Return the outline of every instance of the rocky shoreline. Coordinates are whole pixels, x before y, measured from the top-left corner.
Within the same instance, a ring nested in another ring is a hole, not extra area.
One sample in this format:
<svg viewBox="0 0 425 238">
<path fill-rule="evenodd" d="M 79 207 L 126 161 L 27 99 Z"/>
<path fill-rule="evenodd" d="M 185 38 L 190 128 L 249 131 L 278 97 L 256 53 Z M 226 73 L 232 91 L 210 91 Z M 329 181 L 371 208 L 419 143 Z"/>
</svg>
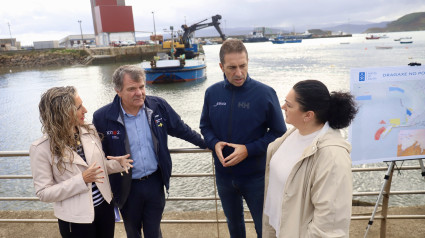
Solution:
<svg viewBox="0 0 425 238">
<path fill-rule="evenodd" d="M 135 61 L 150 60 L 158 53 L 165 53 L 169 52 L 169 49 L 163 49 L 161 45 L 135 45 L 137 46 L 121 47 L 103 47 L 79 49 L 56 49 L 11 51 L 0 51 L 0 71 L 8 71 L 17 68 L 25 69 L 38 68 L 52 66 L 94 65 L 109 63 L 124 62 Z M 200 46 L 200 52 L 203 52 L 203 48 Z"/>
<path fill-rule="evenodd" d="M 86 61 L 90 54 L 84 50 L 55 49 L 49 50 L 43 50 L 7 52 L 2 52 L 0 55 L 0 68 L 35 68 L 49 66 L 70 66 L 75 65 L 82 64 Z"/>
</svg>

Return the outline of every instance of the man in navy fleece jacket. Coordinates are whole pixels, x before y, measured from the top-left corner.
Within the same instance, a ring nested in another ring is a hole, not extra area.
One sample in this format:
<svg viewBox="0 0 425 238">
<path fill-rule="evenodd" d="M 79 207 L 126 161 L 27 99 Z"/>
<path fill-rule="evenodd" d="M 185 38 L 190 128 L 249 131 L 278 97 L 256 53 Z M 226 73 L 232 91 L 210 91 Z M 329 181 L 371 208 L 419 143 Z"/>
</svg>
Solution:
<svg viewBox="0 0 425 238">
<path fill-rule="evenodd" d="M 249 77 L 248 72 L 248 53 L 242 41 L 234 39 L 230 39 L 223 42 L 220 52 L 220 67 L 224 74 L 224 80 L 211 86 L 206 90 L 200 124 L 201 132 L 207 145 L 212 151 L 215 159 L 216 181 L 218 191 L 227 220 L 229 231 L 231 237 L 245 237 L 245 228 L 243 210 L 243 199 L 245 199 L 254 221 L 257 236 L 261 238 L 262 230 L 262 220 L 264 193 L 264 182 L 266 153 L 268 144 L 285 133 L 286 128 L 282 113 L 276 93 L 272 88 Z"/>
</svg>

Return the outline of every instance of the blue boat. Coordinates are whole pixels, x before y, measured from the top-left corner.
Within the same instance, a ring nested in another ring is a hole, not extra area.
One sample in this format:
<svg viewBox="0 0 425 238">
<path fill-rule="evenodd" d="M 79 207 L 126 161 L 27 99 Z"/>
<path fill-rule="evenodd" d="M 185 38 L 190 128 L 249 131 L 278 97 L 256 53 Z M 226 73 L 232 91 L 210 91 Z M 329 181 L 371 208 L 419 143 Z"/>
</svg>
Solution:
<svg viewBox="0 0 425 238">
<path fill-rule="evenodd" d="M 304 33 L 302 34 L 285 35 L 280 35 L 276 38 L 281 39 L 308 39 L 312 38 L 312 34 L 310 33 Z"/>
<path fill-rule="evenodd" d="M 263 42 L 265 42 L 269 41 L 269 38 L 266 37 L 262 34 L 264 33 L 254 31 L 251 36 L 248 36 L 243 39 L 243 42 L 246 43 Z"/>
<path fill-rule="evenodd" d="M 400 44 L 410 44 L 414 42 L 411 40 L 402 40 L 401 39 Z"/>
<path fill-rule="evenodd" d="M 302 41 L 302 39 L 280 39 L 276 38 L 273 40 L 272 41 L 273 44 L 278 44 L 293 43 L 301 43 Z"/>
<path fill-rule="evenodd" d="M 199 80 L 206 80 L 206 65 L 204 60 L 200 58 L 196 59 L 188 59 L 180 58 L 178 59 L 155 59 L 149 62 L 147 61 L 142 62 L 142 66 L 146 73 L 146 83 L 149 84 L 170 83 L 181 82 L 185 82 Z"/>
</svg>

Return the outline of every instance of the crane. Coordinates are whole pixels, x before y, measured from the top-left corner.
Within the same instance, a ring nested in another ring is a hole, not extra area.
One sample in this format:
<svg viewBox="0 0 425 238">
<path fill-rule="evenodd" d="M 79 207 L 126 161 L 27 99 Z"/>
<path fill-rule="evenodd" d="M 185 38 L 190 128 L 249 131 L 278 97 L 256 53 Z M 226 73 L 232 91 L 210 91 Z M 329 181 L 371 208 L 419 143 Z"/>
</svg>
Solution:
<svg viewBox="0 0 425 238">
<path fill-rule="evenodd" d="M 223 41 L 226 39 L 220 28 L 220 21 L 222 17 L 218 14 L 211 17 L 212 21 L 207 23 L 204 22 L 208 20 L 208 18 L 196 23 L 189 26 L 185 24 L 181 26 L 183 32 L 180 37 L 179 42 L 174 43 L 176 50 L 175 56 L 177 57 L 184 54 L 187 59 L 193 58 L 200 53 L 198 51 L 197 45 L 192 45 L 191 40 L 195 31 L 208 27 L 213 26 L 215 27 Z M 171 48 L 171 42 L 163 42 L 163 48 Z"/>
<path fill-rule="evenodd" d="M 181 38 L 182 43 L 185 45 L 185 48 L 191 48 L 190 39 L 195 31 L 208 27 L 213 26 L 215 27 L 223 41 L 225 40 L 225 36 L 222 32 L 219 26 L 220 26 L 221 15 L 216 14 L 218 15 L 212 16 L 212 22 L 206 23 L 202 23 L 209 19 L 205 19 L 188 27 L 187 25 L 182 25 L 181 28 L 182 28 L 184 32 Z"/>
</svg>

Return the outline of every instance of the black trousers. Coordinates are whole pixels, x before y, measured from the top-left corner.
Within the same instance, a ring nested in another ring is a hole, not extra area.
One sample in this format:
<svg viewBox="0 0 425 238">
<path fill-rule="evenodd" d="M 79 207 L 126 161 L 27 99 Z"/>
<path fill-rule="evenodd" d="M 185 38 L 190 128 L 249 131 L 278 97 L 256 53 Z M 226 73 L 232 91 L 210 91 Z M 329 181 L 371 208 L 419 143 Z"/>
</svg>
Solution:
<svg viewBox="0 0 425 238">
<path fill-rule="evenodd" d="M 72 223 L 68 222 L 58 219 L 59 228 L 61 236 L 65 238 L 113 238 L 114 236 L 115 221 L 114 214 L 114 208 L 112 204 L 108 204 L 105 200 L 101 204 L 94 208 L 95 210 L 95 217 L 93 223 Z"/>
<path fill-rule="evenodd" d="M 146 179 L 140 180 L 133 179 L 132 181 L 130 193 L 124 206 L 121 210 L 121 214 L 124 222 L 124 226 L 127 234 L 127 238 L 161 238 L 162 236 L 160 228 L 160 224 L 165 205 L 165 201 L 164 186 L 162 181 L 161 172 L 158 170 Z M 143 237 L 141 232 L 143 227 Z"/>
</svg>

